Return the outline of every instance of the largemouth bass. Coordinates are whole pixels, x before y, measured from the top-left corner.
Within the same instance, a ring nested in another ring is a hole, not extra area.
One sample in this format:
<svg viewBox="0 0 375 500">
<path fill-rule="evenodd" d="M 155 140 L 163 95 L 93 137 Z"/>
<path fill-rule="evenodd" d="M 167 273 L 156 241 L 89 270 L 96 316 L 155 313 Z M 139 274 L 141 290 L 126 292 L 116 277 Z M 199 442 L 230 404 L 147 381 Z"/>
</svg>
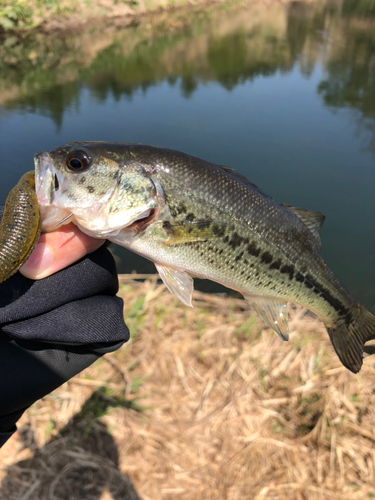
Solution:
<svg viewBox="0 0 375 500">
<path fill-rule="evenodd" d="M 41 223 L 37 198 L 35 190 L 35 173 L 31 171 L 23 175 L 15 187 L 10 191 L 5 204 L 4 211 L 0 226 L 0 283 L 12 276 L 26 261 L 32 252 L 39 238 L 41 227 Z"/>
<path fill-rule="evenodd" d="M 354 373 L 360 370 L 365 342 L 375 338 L 375 317 L 347 292 L 321 258 L 319 230 L 324 218 L 321 214 L 279 204 L 253 184 L 230 168 L 214 164 L 180 152 L 145 145 L 97 142 L 71 142 L 48 152 L 40 152 L 35 155 L 36 189 L 43 222 L 42 231 L 53 231 L 59 223 L 74 222 L 84 233 L 119 244 L 153 261 L 165 285 L 186 304 L 191 305 L 193 282 L 191 275 L 212 280 L 240 292 L 269 326 L 284 340 L 288 340 L 288 301 L 300 304 L 315 313 L 324 322 L 334 348 L 342 363 Z"/>
</svg>

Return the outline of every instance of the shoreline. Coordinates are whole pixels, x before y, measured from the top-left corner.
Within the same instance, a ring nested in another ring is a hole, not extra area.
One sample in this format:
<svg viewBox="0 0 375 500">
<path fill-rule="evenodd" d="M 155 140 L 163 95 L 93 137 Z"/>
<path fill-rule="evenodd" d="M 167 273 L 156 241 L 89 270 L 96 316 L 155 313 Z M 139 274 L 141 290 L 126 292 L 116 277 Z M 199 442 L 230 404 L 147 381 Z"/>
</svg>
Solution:
<svg viewBox="0 0 375 500">
<path fill-rule="evenodd" d="M 221 4 L 223 8 L 252 6 L 256 4 L 264 6 L 280 4 L 285 5 L 296 3 L 292 0 L 158 0 L 94 0 L 90 2 L 83 0 L 64 0 L 60 2 L 51 2 L 51 6 L 42 10 L 38 8 L 36 0 L 5 0 L 4 8 L 0 13 L 0 38 L 11 36 L 40 33 L 47 34 L 59 34 L 73 32 L 78 29 L 86 29 L 96 25 L 113 23 L 117 27 L 123 27 L 132 25 L 145 17 L 180 11 L 190 12 L 195 9 L 199 10 L 213 6 L 217 6 Z M 308 4 L 321 3 L 321 0 L 299 0 L 299 3 Z M 16 10 L 15 6 L 21 6 L 20 10 Z"/>
</svg>

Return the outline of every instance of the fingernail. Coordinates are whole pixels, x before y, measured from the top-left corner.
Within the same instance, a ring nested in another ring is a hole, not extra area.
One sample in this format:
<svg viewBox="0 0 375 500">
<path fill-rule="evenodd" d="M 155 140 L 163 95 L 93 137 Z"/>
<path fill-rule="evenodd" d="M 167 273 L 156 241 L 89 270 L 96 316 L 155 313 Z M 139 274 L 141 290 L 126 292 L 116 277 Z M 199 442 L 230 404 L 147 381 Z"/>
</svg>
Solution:
<svg viewBox="0 0 375 500">
<path fill-rule="evenodd" d="M 33 279 L 40 279 L 44 277 L 48 274 L 47 271 L 55 261 L 55 257 L 49 246 L 44 243 L 38 243 L 30 257 L 27 261 L 22 268 L 22 274 Z"/>
</svg>

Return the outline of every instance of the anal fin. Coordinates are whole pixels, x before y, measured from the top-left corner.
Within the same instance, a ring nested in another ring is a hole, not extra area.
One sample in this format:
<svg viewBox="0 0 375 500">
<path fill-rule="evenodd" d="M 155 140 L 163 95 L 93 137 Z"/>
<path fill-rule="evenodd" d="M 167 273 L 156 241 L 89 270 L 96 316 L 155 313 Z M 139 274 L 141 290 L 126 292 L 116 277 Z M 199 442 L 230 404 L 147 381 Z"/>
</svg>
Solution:
<svg viewBox="0 0 375 500">
<path fill-rule="evenodd" d="M 194 284 L 193 279 L 190 275 L 185 272 L 176 270 L 172 268 L 155 263 L 158 272 L 162 280 L 170 292 L 170 293 L 175 294 L 186 306 L 192 307 L 192 294 L 194 290 Z"/>
<path fill-rule="evenodd" d="M 261 317 L 266 324 L 285 341 L 288 341 L 289 337 L 287 303 L 283 302 L 275 302 L 262 297 L 247 295 L 249 296 L 245 296 L 246 301 L 250 304 Z"/>
</svg>

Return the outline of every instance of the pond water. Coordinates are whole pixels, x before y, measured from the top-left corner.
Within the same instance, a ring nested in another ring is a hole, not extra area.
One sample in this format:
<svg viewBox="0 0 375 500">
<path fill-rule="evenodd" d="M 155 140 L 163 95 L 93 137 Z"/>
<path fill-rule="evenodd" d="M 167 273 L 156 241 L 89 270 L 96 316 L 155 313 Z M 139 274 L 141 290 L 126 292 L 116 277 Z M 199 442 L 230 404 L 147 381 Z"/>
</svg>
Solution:
<svg viewBox="0 0 375 500">
<path fill-rule="evenodd" d="M 10 37 L 0 42 L 0 134 L 1 170 L 0 203 L 25 170 L 33 169 L 33 153 L 39 150 L 48 150 L 71 140 L 101 140 L 145 143 L 181 150 L 208 160 L 233 167 L 278 201 L 321 212 L 327 216 L 322 231 L 322 256 L 346 287 L 370 308 L 375 309 L 375 9 L 364 2 L 347 1 L 310 5 L 294 2 L 287 6 L 256 3 L 239 8 L 228 4 L 189 12 L 176 12 L 143 19 L 135 25 L 125 26 L 121 21 L 73 33 L 46 37 L 41 34 L 21 40 Z M 154 265 L 115 246 L 119 272 L 154 272 Z M 201 289 L 210 289 L 207 283 L 200 283 Z"/>
</svg>

